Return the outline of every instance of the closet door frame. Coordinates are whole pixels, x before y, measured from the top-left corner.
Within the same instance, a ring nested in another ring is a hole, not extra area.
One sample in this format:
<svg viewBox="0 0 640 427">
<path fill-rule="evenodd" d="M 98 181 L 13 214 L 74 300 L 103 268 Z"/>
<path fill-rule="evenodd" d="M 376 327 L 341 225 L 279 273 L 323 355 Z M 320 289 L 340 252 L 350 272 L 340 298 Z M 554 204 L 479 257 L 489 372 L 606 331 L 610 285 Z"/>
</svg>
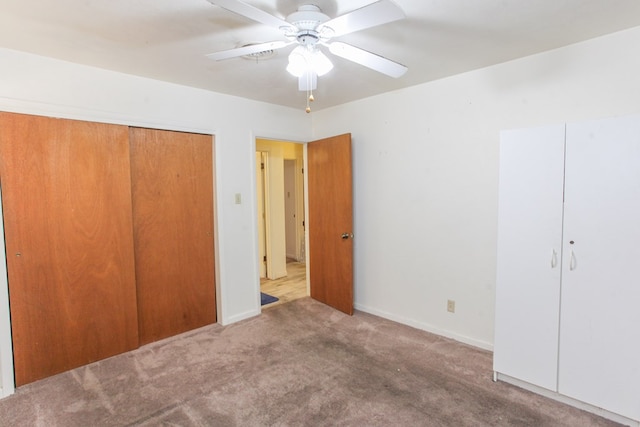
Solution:
<svg viewBox="0 0 640 427">
<path fill-rule="evenodd" d="M 7 281 L 6 262 L 0 262 L 0 398 L 7 397 L 15 392 L 15 381 L 13 359 L 13 346 L 11 336 L 10 311 Z M 0 260 L 6 260 L 6 251 L 4 237 L 4 225 L 1 218 L 3 218 L 1 188 L 1 181 L 0 184 L 0 234 L 3 238 L 0 241 Z"/>
</svg>

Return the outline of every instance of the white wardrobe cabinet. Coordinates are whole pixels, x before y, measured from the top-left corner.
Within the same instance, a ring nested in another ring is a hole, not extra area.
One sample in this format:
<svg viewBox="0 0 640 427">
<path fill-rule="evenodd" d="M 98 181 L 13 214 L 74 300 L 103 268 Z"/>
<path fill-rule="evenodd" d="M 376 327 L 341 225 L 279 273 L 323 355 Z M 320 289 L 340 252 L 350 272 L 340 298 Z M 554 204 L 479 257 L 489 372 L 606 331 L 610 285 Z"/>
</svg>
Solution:
<svg viewBox="0 0 640 427">
<path fill-rule="evenodd" d="M 496 320 L 494 344 L 494 369 L 496 377 L 618 420 L 638 424 L 640 420 L 640 115 L 555 126 L 501 132 Z"/>
</svg>

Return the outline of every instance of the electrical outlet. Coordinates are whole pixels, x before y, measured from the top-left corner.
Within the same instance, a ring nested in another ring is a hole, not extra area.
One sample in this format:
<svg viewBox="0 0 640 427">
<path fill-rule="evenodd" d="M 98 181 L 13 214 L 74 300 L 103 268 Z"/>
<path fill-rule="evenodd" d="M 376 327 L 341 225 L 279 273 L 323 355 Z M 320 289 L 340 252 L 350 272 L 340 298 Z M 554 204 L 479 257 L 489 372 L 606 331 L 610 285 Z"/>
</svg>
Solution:
<svg viewBox="0 0 640 427">
<path fill-rule="evenodd" d="M 453 313 L 455 312 L 455 301 L 453 300 L 447 300 L 447 311 Z"/>
</svg>

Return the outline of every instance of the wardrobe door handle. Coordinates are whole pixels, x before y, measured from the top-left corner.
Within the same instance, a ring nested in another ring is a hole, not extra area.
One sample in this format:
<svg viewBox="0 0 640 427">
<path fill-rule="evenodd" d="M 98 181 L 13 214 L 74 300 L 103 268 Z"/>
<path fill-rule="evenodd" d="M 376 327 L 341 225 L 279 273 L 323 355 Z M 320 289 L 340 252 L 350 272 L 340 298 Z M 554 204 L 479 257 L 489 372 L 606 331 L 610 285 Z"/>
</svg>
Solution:
<svg viewBox="0 0 640 427">
<path fill-rule="evenodd" d="M 569 270 L 571 271 L 575 270 L 576 266 L 576 258 L 572 249 L 570 255 Z"/>
<path fill-rule="evenodd" d="M 552 269 L 556 267 L 557 265 L 557 254 L 555 250 L 556 249 L 552 249 L 551 263 L 551 267 Z"/>
</svg>

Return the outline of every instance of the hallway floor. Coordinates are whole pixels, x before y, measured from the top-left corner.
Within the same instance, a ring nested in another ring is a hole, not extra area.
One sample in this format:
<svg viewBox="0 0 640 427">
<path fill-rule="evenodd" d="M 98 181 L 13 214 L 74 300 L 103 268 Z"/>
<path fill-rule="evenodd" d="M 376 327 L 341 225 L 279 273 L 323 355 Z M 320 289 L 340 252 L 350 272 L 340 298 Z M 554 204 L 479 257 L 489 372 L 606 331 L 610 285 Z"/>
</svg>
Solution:
<svg viewBox="0 0 640 427">
<path fill-rule="evenodd" d="M 261 291 L 275 297 L 280 299 L 275 302 L 262 307 L 270 307 L 285 303 L 308 296 L 306 281 L 306 267 L 305 263 L 297 262 L 287 262 L 287 276 L 275 280 L 261 279 Z"/>
</svg>

